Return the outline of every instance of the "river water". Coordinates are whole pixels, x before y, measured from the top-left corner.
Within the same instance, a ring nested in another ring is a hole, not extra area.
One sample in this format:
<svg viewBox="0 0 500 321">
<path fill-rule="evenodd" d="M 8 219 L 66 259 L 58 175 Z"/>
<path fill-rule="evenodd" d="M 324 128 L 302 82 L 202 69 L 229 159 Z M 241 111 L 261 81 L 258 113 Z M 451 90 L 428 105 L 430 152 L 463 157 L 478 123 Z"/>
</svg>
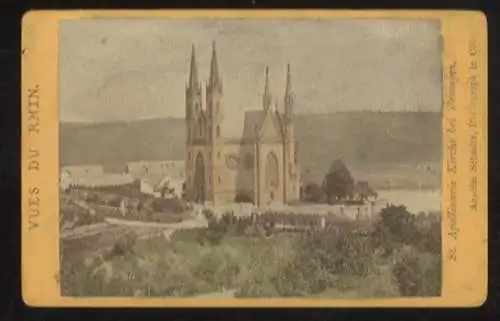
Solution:
<svg viewBox="0 0 500 321">
<path fill-rule="evenodd" d="M 409 211 L 416 214 L 420 212 L 430 212 L 441 211 L 441 190 L 378 190 L 378 200 L 382 202 L 386 201 L 395 205 L 405 205 Z"/>
</svg>

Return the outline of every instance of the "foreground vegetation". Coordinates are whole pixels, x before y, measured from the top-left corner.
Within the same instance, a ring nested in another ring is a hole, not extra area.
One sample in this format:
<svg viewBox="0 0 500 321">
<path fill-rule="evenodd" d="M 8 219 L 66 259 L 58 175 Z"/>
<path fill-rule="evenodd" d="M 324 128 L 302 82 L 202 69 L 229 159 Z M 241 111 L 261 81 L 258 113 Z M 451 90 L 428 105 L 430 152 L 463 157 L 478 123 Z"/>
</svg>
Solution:
<svg viewBox="0 0 500 321">
<path fill-rule="evenodd" d="M 123 248 L 114 255 L 75 262 L 63 261 L 61 276 L 63 294 L 77 296 L 189 296 L 221 291 L 225 289 L 236 289 L 236 297 L 295 297 L 299 296 L 330 297 L 363 297 L 436 296 L 440 294 L 441 284 L 441 231 L 439 214 L 413 215 L 403 207 L 391 206 L 382 210 L 379 221 L 369 226 L 347 225 L 340 229 L 295 233 L 275 233 L 255 236 L 225 228 L 222 224 L 212 226 L 208 229 L 189 230 L 175 233 L 169 242 L 162 236 L 140 241 Z"/>
<path fill-rule="evenodd" d="M 186 201 L 179 198 L 155 198 L 149 195 L 141 193 L 137 186 L 133 184 L 128 185 L 93 188 L 75 188 L 70 190 L 70 192 L 62 192 L 60 206 L 60 227 L 71 228 L 104 222 L 106 218 L 118 218 L 124 220 L 131 220 L 148 222 L 171 223 L 179 222 L 187 218 L 190 208 Z M 123 205 L 121 201 L 125 201 Z"/>
</svg>

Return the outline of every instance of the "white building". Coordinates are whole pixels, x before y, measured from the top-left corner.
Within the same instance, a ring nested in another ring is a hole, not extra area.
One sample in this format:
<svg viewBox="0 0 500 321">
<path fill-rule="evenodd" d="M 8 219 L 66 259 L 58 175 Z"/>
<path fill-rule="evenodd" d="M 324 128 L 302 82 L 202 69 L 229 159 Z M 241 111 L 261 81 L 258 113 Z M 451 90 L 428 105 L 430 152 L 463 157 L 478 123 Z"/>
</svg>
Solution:
<svg viewBox="0 0 500 321">
<path fill-rule="evenodd" d="M 136 178 L 141 178 L 146 175 L 150 174 L 152 175 L 169 176 L 173 180 L 184 180 L 185 170 L 185 161 L 138 161 L 136 162 L 130 162 L 126 164 L 126 168 L 125 172 L 130 174 Z"/>
<path fill-rule="evenodd" d="M 164 176 L 148 174 L 144 176 L 140 179 L 140 189 L 142 193 L 148 194 L 152 195 L 156 197 L 164 197 L 168 198 L 175 197 L 181 197 L 182 193 L 183 181 L 176 180 L 172 180 L 169 176 Z"/>
<path fill-rule="evenodd" d="M 141 192 L 159 197 L 181 197 L 183 192 L 183 187 L 185 179 L 185 170 L 184 161 L 139 161 L 137 162 L 131 162 L 127 163 L 126 170 L 125 172 L 135 178 L 140 180 Z"/>
</svg>

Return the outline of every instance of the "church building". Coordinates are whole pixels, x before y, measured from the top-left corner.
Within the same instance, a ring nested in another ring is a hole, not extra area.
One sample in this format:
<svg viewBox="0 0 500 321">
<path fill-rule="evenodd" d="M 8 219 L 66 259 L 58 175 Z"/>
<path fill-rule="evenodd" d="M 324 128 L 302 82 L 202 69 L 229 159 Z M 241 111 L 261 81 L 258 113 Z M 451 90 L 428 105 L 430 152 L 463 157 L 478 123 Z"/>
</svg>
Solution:
<svg viewBox="0 0 500 321">
<path fill-rule="evenodd" d="M 262 95 L 262 106 L 255 110 L 246 111 L 241 137 L 228 138 L 221 135 L 221 127 L 232 120 L 224 117 L 224 106 L 230 106 L 230 102 L 225 102 L 223 82 L 219 72 L 215 41 L 213 45 L 209 75 L 204 94 L 198 76 L 194 45 L 191 54 L 189 77 L 185 92 L 186 152 L 186 182 L 185 187 L 186 197 L 194 202 L 218 205 L 237 202 L 251 202 L 260 206 L 266 206 L 274 203 L 285 204 L 298 200 L 300 196 L 299 175 L 299 168 L 297 156 L 297 146 L 294 135 L 294 94 L 292 90 L 290 64 L 287 69 L 283 112 L 279 112 L 277 104 L 273 107 L 269 83 L 269 68 L 265 70 L 265 84 Z M 205 107 L 202 102 L 205 93 Z"/>
</svg>

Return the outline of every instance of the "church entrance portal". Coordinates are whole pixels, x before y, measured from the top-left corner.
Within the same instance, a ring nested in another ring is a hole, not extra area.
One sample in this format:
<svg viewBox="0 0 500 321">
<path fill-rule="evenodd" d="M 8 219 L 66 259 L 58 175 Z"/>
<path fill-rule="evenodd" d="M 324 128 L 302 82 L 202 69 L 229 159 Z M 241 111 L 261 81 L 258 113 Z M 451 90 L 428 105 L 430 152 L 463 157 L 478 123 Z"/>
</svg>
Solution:
<svg viewBox="0 0 500 321">
<path fill-rule="evenodd" d="M 267 156 L 265 166 L 265 183 L 266 199 L 267 197 L 266 203 L 270 204 L 274 202 L 278 193 L 279 181 L 279 172 L 278 161 L 276 155 L 271 151 Z"/>
<path fill-rule="evenodd" d="M 196 157 L 195 164 L 194 187 L 194 201 L 197 203 L 203 203 L 205 200 L 205 192 L 206 188 L 205 183 L 205 169 L 203 157 L 200 152 Z"/>
</svg>

